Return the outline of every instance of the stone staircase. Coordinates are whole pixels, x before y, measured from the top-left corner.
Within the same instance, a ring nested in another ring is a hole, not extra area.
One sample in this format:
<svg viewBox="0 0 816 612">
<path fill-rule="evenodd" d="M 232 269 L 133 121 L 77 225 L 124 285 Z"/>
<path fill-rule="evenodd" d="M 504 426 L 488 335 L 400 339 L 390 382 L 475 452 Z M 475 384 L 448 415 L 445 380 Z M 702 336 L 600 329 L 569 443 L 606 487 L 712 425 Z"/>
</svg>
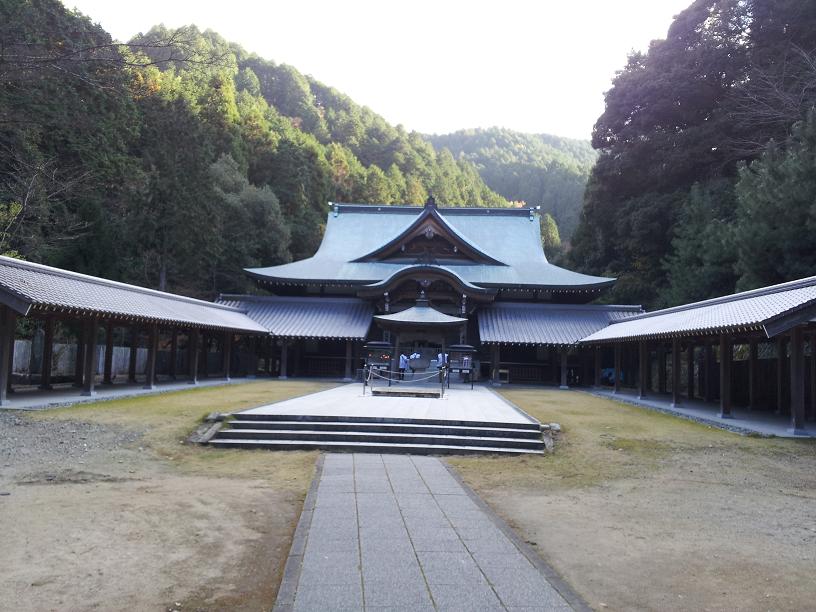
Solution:
<svg viewBox="0 0 816 612">
<path fill-rule="evenodd" d="M 205 443 L 215 447 L 275 449 L 320 449 L 338 451 L 427 454 L 541 454 L 546 449 L 541 437 L 541 426 L 537 423 L 511 423 L 422 419 L 404 419 L 368 417 L 249 414 L 235 413 L 229 421 Z"/>
</svg>

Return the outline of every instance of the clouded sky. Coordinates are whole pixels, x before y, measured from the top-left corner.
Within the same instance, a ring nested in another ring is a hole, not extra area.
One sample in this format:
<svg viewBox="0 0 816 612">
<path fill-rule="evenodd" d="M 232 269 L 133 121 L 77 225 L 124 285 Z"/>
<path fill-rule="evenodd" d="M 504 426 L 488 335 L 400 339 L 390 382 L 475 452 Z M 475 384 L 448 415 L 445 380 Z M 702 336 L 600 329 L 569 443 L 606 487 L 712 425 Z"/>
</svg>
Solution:
<svg viewBox="0 0 816 612">
<path fill-rule="evenodd" d="M 203 29 L 211 28 L 250 51 L 280 63 L 287 63 L 342 91 L 386 118 L 389 122 L 427 133 L 444 133 L 463 128 L 501 126 L 523 131 L 587 138 L 603 107 L 603 94 L 632 49 L 645 50 L 652 39 L 664 37 L 674 15 L 690 4 L 691 0 L 411 0 L 292 0 L 285 2 L 277 0 L 140 0 L 136 4 L 111 0 L 63 0 L 87 15 L 121 41 L 160 22 L 172 27 L 193 23 Z"/>
</svg>

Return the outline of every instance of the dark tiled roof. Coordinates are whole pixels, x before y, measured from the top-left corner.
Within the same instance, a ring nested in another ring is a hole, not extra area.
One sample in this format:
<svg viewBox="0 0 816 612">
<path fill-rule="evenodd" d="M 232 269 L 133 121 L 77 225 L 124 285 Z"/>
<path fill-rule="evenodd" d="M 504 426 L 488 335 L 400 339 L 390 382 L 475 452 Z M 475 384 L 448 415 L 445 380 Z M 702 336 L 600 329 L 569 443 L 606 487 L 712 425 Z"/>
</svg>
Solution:
<svg viewBox="0 0 816 612">
<path fill-rule="evenodd" d="M 238 308 L 247 312 L 248 316 L 261 325 L 273 336 L 284 338 L 315 338 L 364 339 L 371 324 L 373 311 L 371 306 L 363 300 L 354 298 L 296 297 L 234 295 L 224 295 L 217 299 L 218 303 Z"/>
<path fill-rule="evenodd" d="M 104 279 L 11 258 L 0 256 L 0 300 L 21 314 L 36 312 L 66 312 L 84 316 L 110 317 L 138 322 L 262 333 L 266 330 L 254 322 L 238 309 L 177 295 Z"/>
<path fill-rule="evenodd" d="M 642 312 L 641 306 L 571 305 L 565 305 L 498 302 L 481 308 L 477 312 L 481 343 L 490 344 L 573 345 L 586 336 L 606 327 L 611 322 Z"/>
<path fill-rule="evenodd" d="M 467 282 L 482 287 L 527 287 L 586 293 L 595 292 L 614 283 L 612 278 L 590 276 L 566 270 L 548 262 L 542 248 L 539 222 L 529 209 L 461 208 L 439 208 L 438 213 L 459 239 L 467 241 L 475 250 L 499 261 L 501 265 L 479 264 L 457 261 L 437 263 Z M 409 266 L 404 263 L 389 261 L 359 261 L 394 240 L 406 231 L 424 211 L 424 207 L 335 204 L 328 217 L 325 234 L 318 250 L 313 257 L 282 265 L 246 270 L 254 278 L 282 284 L 338 284 L 361 285 L 379 282 Z"/>
<path fill-rule="evenodd" d="M 806 319 L 816 316 L 816 276 L 699 302 L 647 313 L 616 323 L 585 338 L 584 342 L 598 342 L 710 334 L 748 330 L 762 331 L 769 337 L 785 330 L 800 320 L 787 324 L 782 319 L 802 312 Z"/>
</svg>

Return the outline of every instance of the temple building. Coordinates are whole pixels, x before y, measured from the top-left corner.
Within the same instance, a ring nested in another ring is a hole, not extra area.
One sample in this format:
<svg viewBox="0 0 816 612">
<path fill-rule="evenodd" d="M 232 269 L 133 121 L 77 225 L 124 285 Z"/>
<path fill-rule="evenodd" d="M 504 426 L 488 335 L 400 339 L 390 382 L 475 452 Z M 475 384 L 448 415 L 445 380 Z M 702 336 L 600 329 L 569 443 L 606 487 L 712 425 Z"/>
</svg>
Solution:
<svg viewBox="0 0 816 612">
<path fill-rule="evenodd" d="M 247 312 L 249 317 L 268 328 L 271 338 L 265 356 L 271 372 L 284 377 L 309 375 L 353 377 L 360 364 L 360 348 L 365 340 L 384 340 L 394 345 L 396 353 L 428 355 L 430 360 L 450 345 L 469 344 L 476 348 L 476 374 L 479 379 L 569 385 L 591 383 L 595 357 L 591 351 L 576 349 L 578 341 L 614 321 L 643 312 L 639 306 L 613 306 L 589 304 L 614 284 L 615 279 L 581 274 L 550 264 L 543 250 L 538 212 L 531 208 L 440 208 L 432 198 L 423 206 L 331 204 L 323 240 L 314 256 L 287 264 L 246 270 L 268 296 L 222 295 L 218 302 Z"/>
</svg>

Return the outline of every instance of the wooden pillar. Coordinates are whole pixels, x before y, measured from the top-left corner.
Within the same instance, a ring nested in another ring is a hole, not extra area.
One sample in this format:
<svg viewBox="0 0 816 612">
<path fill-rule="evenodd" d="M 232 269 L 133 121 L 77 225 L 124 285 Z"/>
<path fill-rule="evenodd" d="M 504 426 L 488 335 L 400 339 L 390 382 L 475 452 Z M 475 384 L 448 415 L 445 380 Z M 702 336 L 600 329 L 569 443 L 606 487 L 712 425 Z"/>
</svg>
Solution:
<svg viewBox="0 0 816 612">
<path fill-rule="evenodd" d="M 84 335 L 85 339 L 84 360 L 83 389 L 81 394 L 84 396 L 95 396 L 95 378 L 98 355 L 97 335 L 99 326 L 98 320 L 94 318 L 84 322 L 85 331 Z"/>
<path fill-rule="evenodd" d="M 10 355 L 7 367 L 7 382 L 5 386 L 6 392 L 10 394 L 14 393 L 12 382 L 13 376 L 15 347 L 16 327 L 16 318 L 15 320 L 14 327 L 9 334 L 8 339 Z"/>
<path fill-rule="evenodd" d="M 344 381 L 350 382 L 352 379 L 352 361 L 353 341 L 347 339 L 345 349 L 345 370 Z"/>
<path fill-rule="evenodd" d="M 757 408 L 757 388 L 758 366 L 758 342 L 752 338 L 749 342 L 748 377 L 748 389 L 749 397 L 747 409 L 751 411 Z"/>
<path fill-rule="evenodd" d="M 11 378 L 10 373 L 13 356 L 13 348 L 16 331 L 17 315 L 13 310 L 6 306 L 2 306 L 2 311 L 0 311 L 0 330 L 2 333 L 2 339 L 0 339 L 0 405 L 7 405 L 7 393 Z"/>
<path fill-rule="evenodd" d="M 492 368 L 492 377 L 491 375 L 492 384 L 497 386 L 501 384 L 500 381 L 499 371 L 500 365 L 500 348 L 498 344 L 494 344 L 492 348 L 491 366 Z"/>
<path fill-rule="evenodd" d="M 620 390 L 621 364 L 621 353 L 622 347 L 620 342 L 616 342 L 614 346 L 614 371 L 613 375 L 614 379 L 613 384 L 613 392 L 617 394 Z"/>
<path fill-rule="evenodd" d="M 783 414 L 784 402 L 784 380 L 785 358 L 785 350 L 786 350 L 784 337 L 778 337 L 776 342 L 777 360 L 776 365 L 777 393 L 775 414 Z"/>
<path fill-rule="evenodd" d="M 790 339 L 790 401 L 791 431 L 795 434 L 805 434 L 805 405 L 804 396 L 805 386 L 804 375 L 805 371 L 804 364 L 804 352 L 803 331 L 801 326 L 796 326 L 791 330 Z"/>
<path fill-rule="evenodd" d="M 136 377 L 137 361 L 139 344 L 140 330 L 138 326 L 132 326 L 130 334 L 130 343 L 128 371 L 128 383 L 136 383 Z"/>
<path fill-rule="evenodd" d="M 158 328 L 156 324 L 151 324 L 148 328 L 148 337 L 146 375 L 144 389 L 155 389 L 156 364 L 158 348 Z"/>
<path fill-rule="evenodd" d="M 810 379 L 811 386 L 810 419 L 812 420 L 816 420 L 816 332 L 810 335 L 810 351 L 811 355 L 810 364 Z"/>
<path fill-rule="evenodd" d="M 86 337 L 87 328 L 84 321 L 80 323 L 80 329 L 77 340 L 76 347 L 76 357 L 74 386 L 83 388 L 83 383 L 85 359 Z"/>
<path fill-rule="evenodd" d="M 568 382 L 568 350 L 565 346 L 560 349 L 560 384 L 559 388 L 563 390 L 569 389 Z"/>
<path fill-rule="evenodd" d="M 231 375 L 231 363 L 232 347 L 234 336 L 233 331 L 226 331 L 223 336 L 223 341 L 222 354 L 224 377 L 229 382 Z"/>
<path fill-rule="evenodd" d="M 281 353 L 280 366 L 279 379 L 284 380 L 288 378 L 288 343 L 284 340 L 281 347 Z"/>
<path fill-rule="evenodd" d="M 693 400 L 695 396 L 695 348 L 694 344 L 690 342 L 687 348 L 687 397 L 689 400 Z"/>
<path fill-rule="evenodd" d="M 112 322 L 108 322 L 106 325 L 105 338 L 106 342 L 105 347 L 105 357 L 103 375 L 103 384 L 109 385 L 113 383 L 112 378 L 112 370 L 114 346 L 114 327 Z"/>
<path fill-rule="evenodd" d="M 594 347 L 594 388 L 600 388 L 601 384 L 602 360 L 602 347 L 598 345 Z"/>
<path fill-rule="evenodd" d="M 681 354 L 680 339 L 676 337 L 672 339 L 672 406 L 678 406 L 681 402 L 681 395 L 680 391 L 681 381 Z"/>
<path fill-rule="evenodd" d="M 732 418 L 731 409 L 731 373 L 732 347 L 730 339 L 727 334 L 722 334 L 719 341 L 720 355 L 720 406 L 721 408 L 719 416 L 723 418 Z"/>
<path fill-rule="evenodd" d="M 41 372 L 40 389 L 48 390 L 52 388 L 51 383 L 51 374 L 53 359 L 53 344 L 54 328 L 55 322 L 53 317 L 46 317 L 45 322 L 42 361 Z"/>
<path fill-rule="evenodd" d="M 658 392 L 662 394 L 667 392 L 666 378 L 667 373 L 665 345 L 661 342 L 658 346 L 657 352 L 658 368 Z"/>
<path fill-rule="evenodd" d="M 198 381 L 198 366 L 200 347 L 200 333 L 198 329 L 193 329 L 189 331 L 188 340 L 188 383 L 195 385 Z"/>
<path fill-rule="evenodd" d="M 647 395 L 649 371 L 649 359 L 648 342 L 645 340 L 640 340 L 638 346 L 639 361 L 638 376 L 638 399 L 644 399 Z"/>
<path fill-rule="evenodd" d="M 714 362 L 712 345 L 708 342 L 704 346 L 703 364 L 704 384 L 704 399 L 707 403 L 713 401 L 713 364 Z"/>
<path fill-rule="evenodd" d="M 171 334 L 171 339 L 170 356 L 168 374 L 172 380 L 176 380 L 177 370 L 178 348 L 178 330 L 173 327 Z"/>
</svg>

